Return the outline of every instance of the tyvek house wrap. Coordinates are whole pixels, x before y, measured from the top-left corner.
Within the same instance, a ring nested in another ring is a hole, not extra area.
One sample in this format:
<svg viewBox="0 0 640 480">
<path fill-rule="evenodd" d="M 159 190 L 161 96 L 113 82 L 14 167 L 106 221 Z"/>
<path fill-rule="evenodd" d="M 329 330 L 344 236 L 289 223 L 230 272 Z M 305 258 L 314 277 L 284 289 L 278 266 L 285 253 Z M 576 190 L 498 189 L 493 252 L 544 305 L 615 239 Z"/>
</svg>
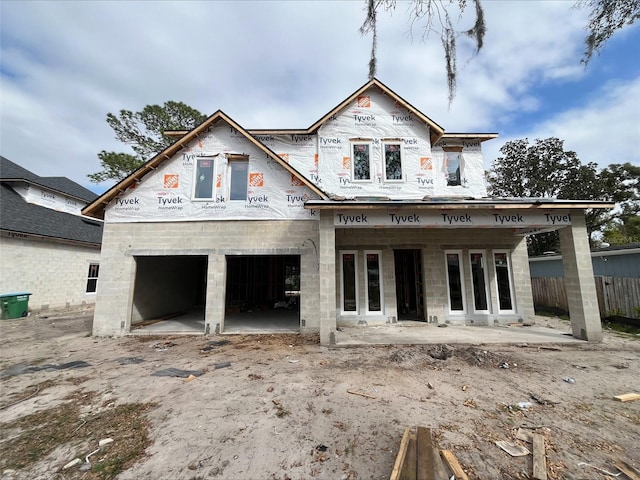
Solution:
<svg viewBox="0 0 640 480">
<path fill-rule="evenodd" d="M 486 193 L 481 147 L 478 141 L 466 142 L 458 141 L 454 145 L 462 147 L 462 186 L 447 186 L 445 155 L 442 147 L 447 145 L 442 142 L 431 148 L 428 126 L 405 108 L 383 93 L 370 89 L 324 123 L 315 136 L 301 135 L 255 135 L 258 139 L 268 146 L 324 191 L 348 197 L 369 196 L 384 196 L 394 199 L 421 199 L 425 196 L 464 196 L 485 197 Z M 372 179 L 365 181 L 353 181 L 351 145 L 355 142 L 365 142 L 371 145 L 370 167 Z M 402 179 L 389 181 L 384 179 L 383 147 L 384 142 L 401 143 Z M 449 144 L 457 141 L 448 139 Z"/>
<path fill-rule="evenodd" d="M 318 198 L 308 187 L 250 142 L 245 136 L 225 123 L 221 122 L 209 128 L 205 134 L 191 142 L 171 159 L 164 162 L 153 172 L 145 176 L 141 183 L 112 200 L 105 210 L 105 220 L 111 222 L 201 221 L 206 220 L 259 220 L 284 219 L 317 220 L 316 211 L 304 209 L 304 202 L 311 198 Z M 248 155 L 249 181 L 247 199 L 230 201 L 228 197 L 229 183 L 228 154 L 239 154 Z M 194 199 L 196 166 L 197 158 L 213 161 L 215 178 L 211 200 Z"/>
</svg>

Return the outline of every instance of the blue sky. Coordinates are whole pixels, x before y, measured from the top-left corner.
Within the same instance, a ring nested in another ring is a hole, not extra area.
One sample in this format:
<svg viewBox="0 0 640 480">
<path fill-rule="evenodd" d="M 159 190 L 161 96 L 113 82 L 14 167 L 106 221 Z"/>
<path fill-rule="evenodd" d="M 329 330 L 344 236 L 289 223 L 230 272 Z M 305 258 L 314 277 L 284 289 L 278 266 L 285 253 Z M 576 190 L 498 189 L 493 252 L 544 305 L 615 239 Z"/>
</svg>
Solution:
<svg viewBox="0 0 640 480">
<path fill-rule="evenodd" d="M 123 109 L 134 110 L 171 100 L 182 101 L 209 115 L 220 108 L 246 128 L 306 128 L 367 81 L 370 40 L 357 33 L 364 16 L 364 1 L 214 1 L 202 2 L 142 1 L 0 1 L 0 154 L 42 176 L 66 176 L 100 193 L 111 185 L 88 183 L 87 174 L 99 171 L 98 151 L 127 151 L 114 137 L 104 118 Z M 483 0 L 487 29 L 484 49 L 472 59 L 470 45 L 459 39 L 459 71 L 457 96 L 449 109 L 440 38 L 433 36 L 422 40 L 418 24 L 410 38 L 406 2 L 399 1 L 394 14 L 380 16 L 377 78 L 450 132 L 497 132 L 501 137 L 483 144 L 485 166 L 489 168 L 504 143 L 512 139 L 557 137 L 565 140 L 565 148 L 576 151 L 582 162 L 597 162 L 600 166 L 628 162 L 639 165 L 640 111 L 640 23 L 619 31 L 586 69 L 580 62 L 583 52 L 587 12 L 573 9 L 574 1 L 536 1 Z"/>
</svg>

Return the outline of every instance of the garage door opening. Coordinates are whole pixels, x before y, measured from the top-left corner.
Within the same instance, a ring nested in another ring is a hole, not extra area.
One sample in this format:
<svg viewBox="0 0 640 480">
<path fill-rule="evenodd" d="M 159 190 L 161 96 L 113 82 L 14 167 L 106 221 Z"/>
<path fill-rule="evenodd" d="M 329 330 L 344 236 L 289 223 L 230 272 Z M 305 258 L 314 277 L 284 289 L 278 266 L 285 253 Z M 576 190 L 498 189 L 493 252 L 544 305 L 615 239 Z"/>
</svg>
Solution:
<svg viewBox="0 0 640 480">
<path fill-rule="evenodd" d="M 205 333 L 205 320 L 206 284 L 208 261 L 207 256 L 135 256 L 136 274 L 134 289 L 131 328 L 131 333 Z"/>
<path fill-rule="evenodd" d="M 226 256 L 227 268 L 224 331 L 228 333 L 249 332 L 285 332 L 298 331 L 300 327 L 300 255 L 258 255 L 254 256 Z"/>
</svg>

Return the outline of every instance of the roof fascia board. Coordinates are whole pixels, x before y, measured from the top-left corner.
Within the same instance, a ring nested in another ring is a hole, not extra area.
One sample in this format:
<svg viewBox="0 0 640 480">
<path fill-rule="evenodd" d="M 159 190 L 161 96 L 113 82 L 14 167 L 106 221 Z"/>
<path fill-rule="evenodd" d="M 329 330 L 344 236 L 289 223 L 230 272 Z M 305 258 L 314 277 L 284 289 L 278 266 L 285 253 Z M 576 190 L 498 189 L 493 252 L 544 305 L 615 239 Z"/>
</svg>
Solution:
<svg viewBox="0 0 640 480">
<path fill-rule="evenodd" d="M 507 203 L 477 202 L 424 202 L 420 201 L 412 202 L 397 202 L 393 201 L 373 202 L 349 201 L 326 201 L 310 200 L 305 203 L 305 208 L 320 209 L 351 209 L 355 210 L 364 209 L 446 209 L 455 210 L 476 209 L 511 210 L 534 209 L 547 210 L 551 209 L 572 210 L 583 210 L 589 208 L 611 209 L 615 207 L 615 203 L 609 202 L 583 202 L 561 203 L 552 202 L 546 203 L 517 203 L 513 202 Z"/>
<path fill-rule="evenodd" d="M 451 139 L 476 139 L 482 142 L 500 137 L 498 133 L 444 133 L 440 139 L 440 140 Z"/>
<path fill-rule="evenodd" d="M 39 240 L 56 242 L 66 244 L 89 247 L 101 248 L 101 243 L 87 242 L 79 240 L 66 239 L 61 237 L 56 237 L 17 231 L 11 230 L 1 229 L 0 232 L 4 235 L 12 235 L 26 236 L 30 238 Z"/>
</svg>

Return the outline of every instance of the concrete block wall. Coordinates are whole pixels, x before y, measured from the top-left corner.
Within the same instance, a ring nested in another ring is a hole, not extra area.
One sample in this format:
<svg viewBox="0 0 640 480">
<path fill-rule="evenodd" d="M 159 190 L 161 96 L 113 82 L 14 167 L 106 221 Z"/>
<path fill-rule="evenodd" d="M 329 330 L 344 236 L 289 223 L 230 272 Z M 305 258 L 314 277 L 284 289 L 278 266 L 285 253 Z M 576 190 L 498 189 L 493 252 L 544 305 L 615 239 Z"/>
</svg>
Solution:
<svg viewBox="0 0 640 480">
<path fill-rule="evenodd" d="M 596 291 L 588 237 L 584 215 L 580 212 L 572 212 L 572 225 L 559 230 L 561 252 L 565 278 L 565 285 L 573 336 L 585 340 L 596 342 L 602 341 L 602 328 Z"/>
<path fill-rule="evenodd" d="M 301 255 L 301 284 L 300 315 L 305 321 L 304 331 L 317 331 L 320 327 L 319 313 L 320 309 L 318 263 L 319 230 L 317 221 L 292 221 L 252 221 L 125 223 L 113 223 L 105 224 L 103 239 L 99 290 L 94 318 L 93 335 L 110 336 L 120 336 L 129 332 L 132 314 L 132 302 L 135 277 L 135 256 L 154 255 L 206 255 L 208 259 L 205 321 L 212 333 L 216 327 L 223 331 L 227 255 Z"/>
<path fill-rule="evenodd" d="M 366 320 L 367 324 L 388 323 L 397 317 L 397 310 L 395 292 L 394 249 L 421 249 L 426 320 L 458 324 L 490 325 L 496 323 L 502 324 L 522 318 L 533 319 L 533 303 L 531 291 L 525 238 L 513 235 L 508 229 L 414 229 L 391 228 L 353 229 L 336 229 L 336 284 L 337 326 L 350 326 Z M 381 250 L 383 261 L 384 295 L 384 315 L 376 316 L 364 315 L 363 305 L 358 315 L 340 316 L 340 278 L 339 251 L 355 249 L 358 253 L 359 304 L 363 304 L 365 298 L 364 250 Z M 444 254 L 445 250 L 461 250 L 462 254 L 467 310 L 463 316 L 448 313 L 448 298 L 446 264 Z M 493 250 L 508 250 L 510 254 L 514 288 L 515 314 L 497 315 L 497 290 L 492 255 Z M 486 253 L 489 286 L 491 294 L 492 311 L 490 315 L 473 313 L 473 296 L 469 250 L 482 250 Z"/>
<path fill-rule="evenodd" d="M 29 300 L 29 309 L 35 312 L 50 309 L 56 309 L 95 303 L 96 293 L 86 293 L 87 277 L 90 264 L 100 262 L 100 249 L 96 247 L 81 246 L 64 243 L 34 239 L 22 239 L 2 237 L 0 241 L 0 293 L 9 293 L 26 291 L 32 293 Z M 100 288 L 100 278 L 97 286 Z"/>
</svg>

